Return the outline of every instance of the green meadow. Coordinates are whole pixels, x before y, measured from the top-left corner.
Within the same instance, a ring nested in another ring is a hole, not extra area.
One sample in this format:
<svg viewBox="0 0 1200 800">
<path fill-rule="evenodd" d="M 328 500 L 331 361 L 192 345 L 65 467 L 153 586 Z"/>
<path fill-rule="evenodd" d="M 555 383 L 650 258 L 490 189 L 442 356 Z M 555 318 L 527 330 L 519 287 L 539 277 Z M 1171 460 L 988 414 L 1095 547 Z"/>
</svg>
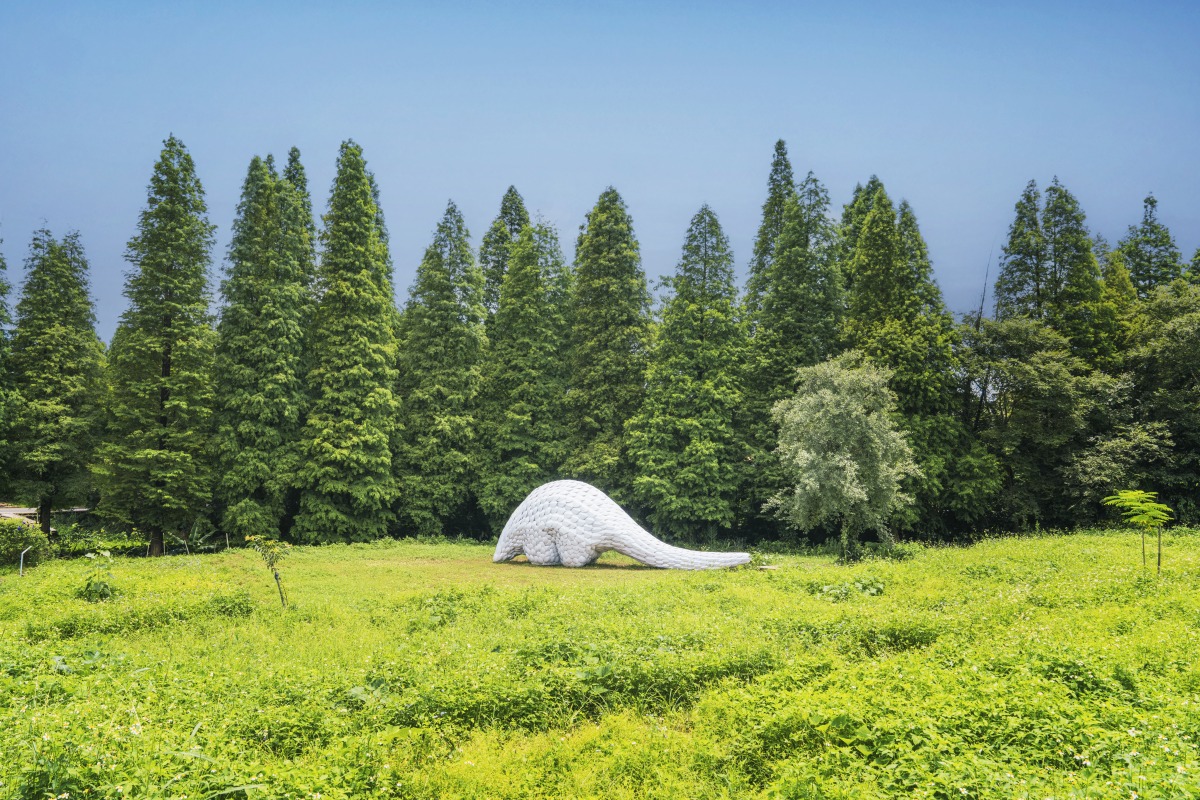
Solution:
<svg viewBox="0 0 1200 800">
<path fill-rule="evenodd" d="M 1137 534 L 1106 532 L 987 540 L 968 547 L 905 547 L 905 558 L 839 566 L 828 555 L 759 555 L 750 568 L 697 574 L 647 569 L 612 554 L 581 570 L 491 563 L 491 546 L 450 542 L 389 541 L 366 545 L 295 548 L 280 565 L 290 607 L 282 611 L 274 580 L 253 551 L 116 560 L 99 578 L 117 590 L 113 598 L 92 602 L 80 596 L 94 559 L 54 559 L 26 572 L 0 571 L 0 798 L 885 798 L 1191 798 L 1200 794 L 1200 532 L 1177 529 L 1164 535 L 1164 573 L 1143 567 Z"/>
</svg>

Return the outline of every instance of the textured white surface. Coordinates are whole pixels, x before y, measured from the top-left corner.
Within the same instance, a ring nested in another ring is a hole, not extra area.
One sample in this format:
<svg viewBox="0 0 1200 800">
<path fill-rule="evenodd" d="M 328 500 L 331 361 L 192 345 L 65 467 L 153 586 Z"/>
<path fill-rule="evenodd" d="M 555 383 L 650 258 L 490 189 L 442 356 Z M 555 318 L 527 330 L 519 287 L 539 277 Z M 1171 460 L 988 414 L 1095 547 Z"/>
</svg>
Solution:
<svg viewBox="0 0 1200 800">
<path fill-rule="evenodd" d="M 745 553 L 713 553 L 692 551 L 668 545 L 648 533 L 605 493 L 587 483 L 571 480 L 559 480 L 542 485 L 529 494 L 511 515 L 502 532 L 494 556 L 494 562 L 507 561 L 522 553 L 535 565 L 560 565 L 578 567 L 593 563 L 603 551 L 614 550 L 653 567 L 697 570 L 727 567 L 748 563 L 751 557 Z"/>
</svg>

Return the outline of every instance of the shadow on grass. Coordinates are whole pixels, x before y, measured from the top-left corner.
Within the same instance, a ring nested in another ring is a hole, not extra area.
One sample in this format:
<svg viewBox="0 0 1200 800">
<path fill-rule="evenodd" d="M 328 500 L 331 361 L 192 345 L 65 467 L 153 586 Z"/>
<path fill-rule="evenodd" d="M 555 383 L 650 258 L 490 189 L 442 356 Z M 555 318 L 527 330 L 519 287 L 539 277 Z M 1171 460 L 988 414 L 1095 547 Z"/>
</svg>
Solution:
<svg viewBox="0 0 1200 800">
<path fill-rule="evenodd" d="M 497 566 L 504 567 L 512 567 L 567 570 L 607 570 L 630 571 L 662 571 L 658 568 L 638 563 L 595 562 L 584 567 L 567 567 L 560 565 L 554 565 L 539 567 L 526 560 L 524 556 L 518 556 L 512 560 L 498 563 Z"/>
</svg>

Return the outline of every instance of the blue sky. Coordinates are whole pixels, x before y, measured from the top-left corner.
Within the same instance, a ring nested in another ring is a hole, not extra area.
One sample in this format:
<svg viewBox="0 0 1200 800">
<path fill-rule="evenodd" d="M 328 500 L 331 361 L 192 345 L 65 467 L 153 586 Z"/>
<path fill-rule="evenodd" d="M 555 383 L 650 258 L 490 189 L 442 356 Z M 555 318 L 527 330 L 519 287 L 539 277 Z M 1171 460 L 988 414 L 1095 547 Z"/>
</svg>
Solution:
<svg viewBox="0 0 1200 800">
<path fill-rule="evenodd" d="M 960 313 L 977 304 L 990 256 L 993 274 L 1018 195 L 1030 177 L 1044 186 L 1056 175 L 1080 199 L 1092 229 L 1115 241 L 1141 217 L 1142 199 L 1149 190 L 1187 258 L 1200 241 L 1200 2 L 1114 3 L 504 3 L 30 3 L 6 1 L 0 7 L 0 232 L 11 278 L 18 283 L 31 232 L 45 223 L 57 234 L 79 229 L 91 262 L 101 336 L 108 339 L 124 306 L 125 242 L 133 235 L 154 161 L 168 133 L 181 137 L 196 160 L 218 234 L 213 277 L 218 279 L 242 179 L 250 157 L 300 147 L 318 210 L 325 207 L 338 145 L 346 137 L 359 141 L 382 189 L 401 303 L 448 198 L 460 205 L 477 245 L 509 184 L 515 184 L 530 208 L 557 226 L 570 256 L 578 226 L 605 186 L 614 185 L 627 201 L 651 279 L 673 270 L 690 216 L 707 201 L 721 217 L 743 277 L 763 201 L 773 142 L 785 138 L 798 176 L 811 169 L 829 190 L 838 213 L 856 184 L 878 173 L 894 199 L 908 198 L 917 214 L 949 306 Z"/>
</svg>

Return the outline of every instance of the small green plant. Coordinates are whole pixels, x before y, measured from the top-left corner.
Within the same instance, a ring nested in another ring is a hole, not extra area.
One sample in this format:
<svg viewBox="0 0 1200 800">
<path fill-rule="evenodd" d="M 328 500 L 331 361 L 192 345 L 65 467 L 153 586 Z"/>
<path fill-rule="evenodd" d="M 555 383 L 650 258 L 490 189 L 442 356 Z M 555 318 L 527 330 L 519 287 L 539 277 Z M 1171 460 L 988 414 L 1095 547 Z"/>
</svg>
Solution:
<svg viewBox="0 0 1200 800">
<path fill-rule="evenodd" d="M 89 602 L 102 602 L 114 598 L 118 593 L 111 570 L 112 557 L 110 551 L 101 551 L 97 553 L 88 553 L 84 555 L 88 560 L 88 570 L 85 575 L 85 583 L 77 592 L 78 597 Z"/>
<path fill-rule="evenodd" d="M 1162 527 L 1173 518 L 1172 508 L 1157 502 L 1157 493 L 1138 490 L 1124 490 L 1103 499 L 1104 505 L 1120 509 L 1126 522 L 1137 527 L 1141 531 L 1143 566 L 1146 566 L 1145 536 L 1148 530 L 1155 530 L 1157 534 L 1157 573 L 1161 575 L 1162 555 Z"/>
<path fill-rule="evenodd" d="M 290 551 L 291 545 L 287 543 L 257 535 L 246 537 L 246 540 L 255 551 L 259 553 L 265 563 L 272 572 L 279 591 L 282 606 L 285 610 L 287 606 L 286 596 L 282 584 L 280 574 L 277 567 L 279 563 Z"/>
</svg>

